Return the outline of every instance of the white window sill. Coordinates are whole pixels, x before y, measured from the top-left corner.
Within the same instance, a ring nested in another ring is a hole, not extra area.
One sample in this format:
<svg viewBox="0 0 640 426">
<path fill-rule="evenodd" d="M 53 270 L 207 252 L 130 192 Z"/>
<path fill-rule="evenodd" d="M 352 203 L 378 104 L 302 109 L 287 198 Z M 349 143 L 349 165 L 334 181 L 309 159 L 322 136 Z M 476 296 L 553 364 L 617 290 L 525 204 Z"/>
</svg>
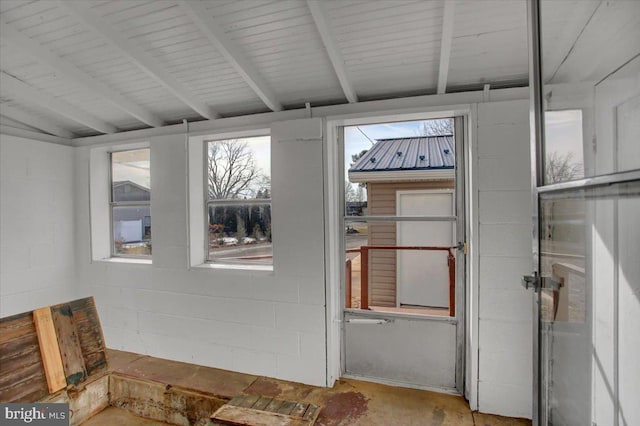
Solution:
<svg viewBox="0 0 640 426">
<path fill-rule="evenodd" d="M 239 271 L 262 272 L 273 273 L 273 265 L 250 265 L 230 264 L 208 263 L 204 263 L 202 264 L 195 265 L 191 268 L 198 269 L 205 269 L 226 270 Z"/>
<path fill-rule="evenodd" d="M 133 264 L 146 265 L 152 265 L 152 259 L 134 258 L 114 257 L 108 258 L 95 260 L 93 262 L 117 263 Z"/>
</svg>

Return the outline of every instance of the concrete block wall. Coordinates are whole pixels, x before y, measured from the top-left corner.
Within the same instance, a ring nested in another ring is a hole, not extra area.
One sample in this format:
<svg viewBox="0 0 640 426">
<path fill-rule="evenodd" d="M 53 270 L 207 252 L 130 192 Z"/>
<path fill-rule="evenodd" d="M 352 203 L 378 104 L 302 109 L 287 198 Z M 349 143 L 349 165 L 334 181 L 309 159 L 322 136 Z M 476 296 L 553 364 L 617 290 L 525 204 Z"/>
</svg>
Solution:
<svg viewBox="0 0 640 426">
<path fill-rule="evenodd" d="M 77 195 L 78 234 L 77 243 L 79 296 L 95 295 L 108 347 L 175 360 L 322 386 L 326 385 L 326 326 L 325 311 L 322 131 L 322 120 L 297 120 L 294 124 L 279 123 L 272 132 L 272 218 L 274 249 L 274 271 L 233 270 L 190 266 L 188 232 L 186 150 L 183 136 L 156 137 L 151 140 L 151 211 L 153 254 L 152 264 L 136 264 L 108 261 L 92 261 L 90 253 L 89 197 L 89 148 L 77 148 L 76 168 L 78 172 Z M 311 140 L 298 140 L 292 133 L 312 127 L 318 136 Z"/>
<path fill-rule="evenodd" d="M 72 298 L 75 283 L 74 198 L 74 171 L 73 148 L 1 134 L 0 139 L 0 316 L 6 316 L 65 301 Z"/>
<path fill-rule="evenodd" d="M 477 129 L 478 206 L 479 250 L 479 335 L 478 396 L 479 412 L 531 418 L 532 384 L 532 334 L 533 292 L 525 290 L 520 284 L 522 276 L 532 271 L 531 242 L 531 216 L 529 132 L 528 100 L 478 104 Z"/>
<path fill-rule="evenodd" d="M 273 212 L 275 266 L 273 272 L 228 270 L 191 267 L 190 256 L 186 154 L 183 135 L 150 138 L 152 161 L 152 224 L 154 257 L 152 265 L 91 260 L 89 147 L 72 148 L 2 136 L 1 258 L 0 309 L 2 316 L 88 295 L 95 296 L 109 347 L 187 362 L 326 386 L 326 324 L 325 319 L 323 155 L 321 139 L 296 138 L 296 129 L 305 134 L 305 126 L 321 126 L 319 119 L 312 124 L 286 126 L 275 132 L 272 150 Z M 479 247 L 479 330 L 478 403 L 480 411 L 527 417 L 531 416 L 531 330 L 532 294 L 520 288 L 520 277 L 531 270 L 530 248 L 531 214 L 529 190 L 528 101 L 478 103 L 476 131 Z M 46 220 L 54 229 L 25 239 L 17 232 L 36 220 Z M 34 218 L 35 200 L 41 197 L 51 205 L 47 214 Z M 46 252 L 53 242 L 57 250 Z M 33 191 L 34 197 L 23 196 Z"/>
</svg>

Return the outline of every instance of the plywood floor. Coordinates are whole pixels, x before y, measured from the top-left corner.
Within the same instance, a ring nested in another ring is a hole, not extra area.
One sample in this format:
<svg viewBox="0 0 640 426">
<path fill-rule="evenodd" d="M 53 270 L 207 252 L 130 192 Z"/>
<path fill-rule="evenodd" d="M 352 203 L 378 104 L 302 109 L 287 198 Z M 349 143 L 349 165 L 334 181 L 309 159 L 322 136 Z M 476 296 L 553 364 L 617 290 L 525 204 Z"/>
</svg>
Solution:
<svg viewBox="0 0 640 426">
<path fill-rule="evenodd" d="M 333 388 L 324 388 L 222 370 L 166 360 L 125 352 L 109 350 L 110 369 L 120 374 L 185 387 L 230 399 L 238 395 L 263 395 L 280 399 L 312 403 L 323 407 L 316 424 L 320 426 L 340 426 L 344 425 L 367 426 L 409 425 L 432 426 L 488 426 L 531 425 L 529 420 L 502 417 L 471 412 L 467 403 L 462 397 L 426 391 L 396 387 L 362 381 L 343 379 L 336 382 Z M 164 424 L 132 417 L 118 409 L 111 408 L 90 419 L 85 425 L 137 425 Z"/>
</svg>

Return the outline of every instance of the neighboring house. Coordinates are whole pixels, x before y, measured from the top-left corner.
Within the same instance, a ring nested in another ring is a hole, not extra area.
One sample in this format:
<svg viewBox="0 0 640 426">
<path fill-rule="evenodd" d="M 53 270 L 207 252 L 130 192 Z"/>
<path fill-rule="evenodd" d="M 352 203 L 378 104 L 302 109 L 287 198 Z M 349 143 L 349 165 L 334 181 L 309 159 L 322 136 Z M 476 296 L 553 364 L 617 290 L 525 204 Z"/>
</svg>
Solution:
<svg viewBox="0 0 640 426">
<path fill-rule="evenodd" d="M 135 206 L 121 207 L 114 211 L 114 239 L 124 243 L 137 242 L 149 239 L 151 231 L 150 208 L 148 204 Z M 146 202 L 150 201 L 150 189 L 128 180 L 126 181 L 118 181 L 113 183 L 113 202 Z"/>
<path fill-rule="evenodd" d="M 150 189 L 129 180 L 125 181 L 117 181 L 113 183 L 113 200 L 117 202 L 126 201 L 150 201 Z"/>
<path fill-rule="evenodd" d="M 455 183 L 455 144 L 453 135 L 381 139 L 349 169 L 348 176 L 351 183 L 366 184 L 368 205 L 368 216 L 430 215 L 452 215 Z M 448 307 L 448 287 L 445 253 L 405 251 L 372 250 L 369 259 L 370 306 L 398 307 L 402 305 L 410 305 Z M 451 244 L 453 225 L 449 223 L 403 222 L 376 222 L 368 225 L 368 245 L 373 246 L 419 245 L 424 246 Z M 433 263 L 432 269 L 438 270 L 428 273 L 433 280 L 429 285 L 434 292 L 426 289 L 424 269 Z M 397 287 L 396 283 L 401 283 L 401 288 Z"/>
</svg>

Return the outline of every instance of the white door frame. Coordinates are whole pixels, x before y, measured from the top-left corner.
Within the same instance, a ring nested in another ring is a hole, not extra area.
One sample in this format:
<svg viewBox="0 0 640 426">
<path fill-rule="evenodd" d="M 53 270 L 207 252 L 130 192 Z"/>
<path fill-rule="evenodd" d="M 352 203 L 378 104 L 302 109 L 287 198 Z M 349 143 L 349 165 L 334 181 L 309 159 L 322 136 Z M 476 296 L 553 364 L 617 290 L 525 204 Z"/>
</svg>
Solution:
<svg viewBox="0 0 640 426">
<path fill-rule="evenodd" d="M 473 208 L 477 204 L 471 184 L 473 171 L 472 138 L 476 137 L 470 124 L 476 121 L 477 109 L 475 104 L 446 104 L 443 97 L 441 102 L 435 102 L 429 106 L 383 111 L 364 112 L 326 117 L 326 130 L 324 151 L 325 175 L 325 209 L 326 285 L 327 351 L 327 386 L 331 387 L 344 371 L 342 363 L 344 346 L 342 341 L 344 303 L 343 290 L 344 263 L 342 259 L 344 250 L 341 229 L 343 221 L 340 208 L 344 194 L 342 155 L 338 147 L 339 129 L 345 126 L 416 120 L 424 120 L 458 116 L 456 131 L 463 135 L 460 146 L 456 147 L 464 167 L 459 169 L 464 173 L 464 179 L 460 180 L 463 189 L 458 195 L 463 198 L 465 227 L 460 234 L 466 234 L 469 242 L 467 262 L 458 262 L 458 276 L 465 275 L 465 284 L 457 286 L 459 320 L 462 326 L 458 327 L 457 348 L 457 373 L 456 382 L 460 392 L 468 398 L 472 409 L 477 408 L 478 372 L 477 309 L 477 264 L 473 241 L 477 240 L 477 230 L 473 224 L 477 214 Z"/>
</svg>

